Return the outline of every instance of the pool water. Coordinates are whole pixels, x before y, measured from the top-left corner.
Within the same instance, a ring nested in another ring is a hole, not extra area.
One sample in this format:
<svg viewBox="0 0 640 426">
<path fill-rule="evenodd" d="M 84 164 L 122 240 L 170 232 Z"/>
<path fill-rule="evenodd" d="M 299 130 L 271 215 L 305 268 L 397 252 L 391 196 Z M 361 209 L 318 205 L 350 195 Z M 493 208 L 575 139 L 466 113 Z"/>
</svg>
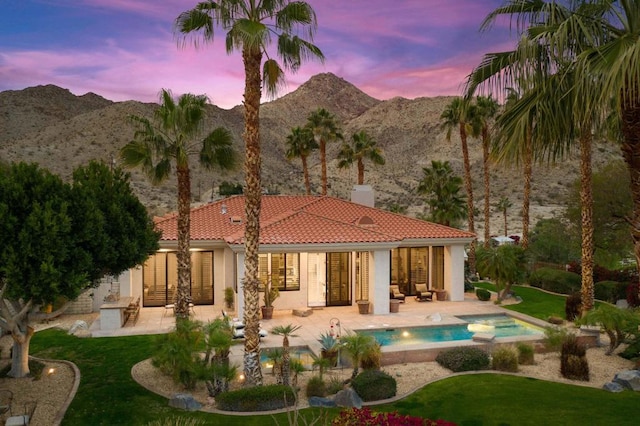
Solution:
<svg viewBox="0 0 640 426">
<path fill-rule="evenodd" d="M 301 362 L 306 370 L 311 370 L 313 365 L 312 351 L 306 346 L 299 347 L 291 347 L 289 350 L 290 355 L 290 359 L 295 359 Z M 261 350 L 261 362 L 262 368 L 266 368 L 268 369 L 272 368 L 272 362 L 269 358 L 270 349 L 266 348 Z"/>
<path fill-rule="evenodd" d="M 506 315 L 487 315 L 485 316 L 457 316 L 468 323 L 466 324 L 435 326 L 393 328 L 373 330 L 361 330 L 357 333 L 373 336 L 381 346 L 407 345 L 466 340 L 471 340 L 475 333 L 493 333 L 496 338 L 505 337 L 544 335 L 543 329 L 520 320 L 515 319 Z"/>
</svg>

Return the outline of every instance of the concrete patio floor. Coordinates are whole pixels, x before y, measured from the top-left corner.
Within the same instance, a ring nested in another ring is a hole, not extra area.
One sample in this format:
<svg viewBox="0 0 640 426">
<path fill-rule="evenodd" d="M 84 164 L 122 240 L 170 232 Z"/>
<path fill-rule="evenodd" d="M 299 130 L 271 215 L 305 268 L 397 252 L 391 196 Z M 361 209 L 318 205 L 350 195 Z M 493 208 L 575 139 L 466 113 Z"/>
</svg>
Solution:
<svg viewBox="0 0 640 426">
<path fill-rule="evenodd" d="M 304 317 L 294 316 L 291 309 L 277 309 L 276 301 L 273 319 L 261 321 L 261 328 L 269 332 L 268 336 L 261 339 L 261 348 L 281 347 L 283 337 L 271 334 L 271 329 L 277 326 L 290 324 L 302 326 L 295 333 L 296 337 L 290 338 L 290 347 L 306 346 L 318 355 L 321 348 L 318 339 L 321 333 L 328 333 L 332 323 L 336 334 L 365 329 L 457 324 L 462 322 L 456 315 L 475 315 L 508 313 L 540 326 L 545 326 L 545 322 L 507 310 L 490 302 L 479 301 L 473 294 L 467 294 L 463 302 L 438 301 L 418 302 L 412 297 L 407 297 L 406 302 L 400 304 L 399 312 L 383 315 L 359 314 L 357 305 L 340 307 L 314 308 L 311 315 Z M 139 317 L 135 325 L 130 325 L 114 330 L 101 330 L 99 316 L 90 329 L 93 337 L 100 337 L 166 333 L 172 331 L 175 325 L 175 319 L 172 312 L 163 307 L 141 308 Z M 206 322 L 220 317 L 224 307 L 220 305 L 196 306 L 194 319 Z M 441 349 L 447 347 L 477 344 L 469 341 L 457 341 L 422 345 L 405 348 L 409 350 Z M 416 358 L 388 354 L 386 363 L 399 362 L 413 362 L 425 360 L 424 356 Z M 242 356 L 243 344 L 237 344 L 232 347 L 232 357 Z M 383 356 L 391 349 L 383 347 Z M 435 358 L 436 351 L 426 358 L 431 359 Z M 234 313 L 230 310 L 229 316 L 234 317 Z"/>
</svg>

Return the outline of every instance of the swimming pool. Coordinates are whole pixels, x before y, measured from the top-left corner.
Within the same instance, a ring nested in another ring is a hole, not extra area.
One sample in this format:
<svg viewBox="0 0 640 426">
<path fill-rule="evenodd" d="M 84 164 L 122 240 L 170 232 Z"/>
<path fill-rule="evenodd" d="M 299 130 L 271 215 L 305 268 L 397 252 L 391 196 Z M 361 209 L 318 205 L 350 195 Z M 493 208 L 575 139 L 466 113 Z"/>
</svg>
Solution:
<svg viewBox="0 0 640 426">
<path fill-rule="evenodd" d="M 542 328 L 504 314 L 497 315 L 469 316 L 459 316 L 455 317 L 465 322 L 460 324 L 414 327 L 400 327 L 370 330 L 358 330 L 357 333 L 373 336 L 381 346 L 399 346 L 456 341 L 472 340 L 474 333 L 491 333 L 497 338 L 527 336 L 543 336 L 545 332 Z"/>
<path fill-rule="evenodd" d="M 290 355 L 290 359 L 294 360 L 298 360 L 307 370 L 311 370 L 313 366 L 313 362 L 312 353 L 308 346 L 299 346 L 297 347 L 291 347 L 289 350 Z M 269 352 L 273 350 L 273 348 L 265 348 L 261 350 L 261 363 L 262 367 L 270 370 L 273 366 L 272 362 L 269 357 Z"/>
</svg>

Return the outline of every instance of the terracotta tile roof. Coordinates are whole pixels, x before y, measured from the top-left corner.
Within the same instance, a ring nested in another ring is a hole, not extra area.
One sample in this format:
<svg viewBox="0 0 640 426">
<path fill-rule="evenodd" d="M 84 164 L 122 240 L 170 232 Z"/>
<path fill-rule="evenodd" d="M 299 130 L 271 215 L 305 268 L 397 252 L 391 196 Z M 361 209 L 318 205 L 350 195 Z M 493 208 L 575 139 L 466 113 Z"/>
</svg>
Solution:
<svg viewBox="0 0 640 426">
<path fill-rule="evenodd" d="M 284 195 L 272 196 L 264 195 L 262 199 L 260 244 L 320 244 L 359 243 L 397 243 L 409 239 L 460 239 L 467 240 L 474 237 L 471 233 L 448 227 L 365 206 L 336 198 L 319 196 L 292 196 Z M 234 196 L 192 209 L 191 214 L 191 241 L 224 241 L 229 244 L 242 244 L 244 237 L 244 196 Z M 175 213 L 155 219 L 157 228 L 162 231 L 162 241 L 177 240 L 177 221 Z"/>
</svg>

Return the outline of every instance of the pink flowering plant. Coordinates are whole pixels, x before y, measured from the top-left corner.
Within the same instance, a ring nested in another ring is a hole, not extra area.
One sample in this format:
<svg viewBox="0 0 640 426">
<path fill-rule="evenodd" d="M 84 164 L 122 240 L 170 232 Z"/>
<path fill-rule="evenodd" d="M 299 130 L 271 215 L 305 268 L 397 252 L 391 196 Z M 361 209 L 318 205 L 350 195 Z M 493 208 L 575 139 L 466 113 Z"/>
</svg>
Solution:
<svg viewBox="0 0 640 426">
<path fill-rule="evenodd" d="M 381 413 L 373 412 L 368 406 L 360 409 L 356 408 L 341 411 L 338 417 L 333 420 L 332 425 L 337 426 L 429 426 L 457 426 L 454 423 L 439 419 L 438 420 L 424 419 L 424 418 L 400 414 L 396 412 Z"/>
</svg>

